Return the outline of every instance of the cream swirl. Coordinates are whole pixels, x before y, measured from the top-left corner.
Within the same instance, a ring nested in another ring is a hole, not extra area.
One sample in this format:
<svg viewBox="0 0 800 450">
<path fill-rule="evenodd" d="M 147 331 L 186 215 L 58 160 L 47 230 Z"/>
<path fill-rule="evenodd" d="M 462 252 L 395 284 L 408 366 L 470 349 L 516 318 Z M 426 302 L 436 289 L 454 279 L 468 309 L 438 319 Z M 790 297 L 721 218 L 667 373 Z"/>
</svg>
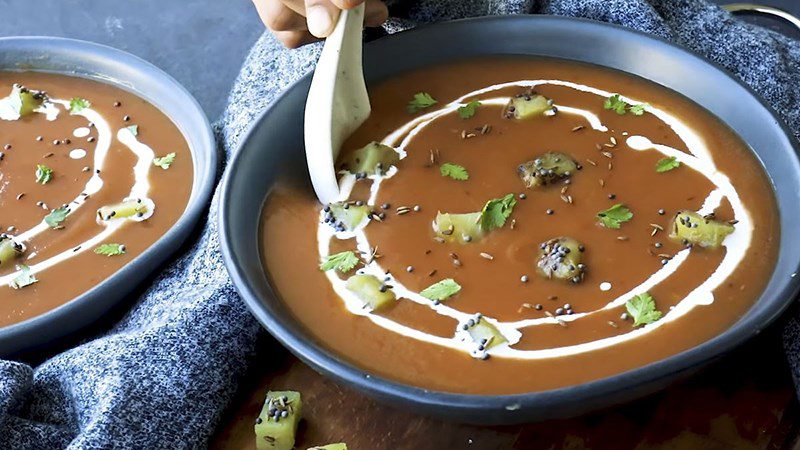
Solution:
<svg viewBox="0 0 800 450">
<path fill-rule="evenodd" d="M 327 276 L 334 290 L 342 299 L 346 308 L 353 314 L 366 317 L 377 325 L 403 336 L 469 353 L 480 358 L 486 353 L 499 357 L 522 359 L 540 359 L 566 356 L 604 348 L 648 334 L 666 324 L 683 316 L 699 305 L 708 305 L 714 301 L 713 291 L 729 277 L 744 258 L 752 240 L 753 224 L 750 215 L 728 177 L 717 169 L 703 139 L 690 127 L 666 111 L 651 106 L 646 110 L 671 128 L 690 150 L 689 154 L 667 146 L 654 143 L 644 136 L 629 136 L 625 142 L 632 151 L 656 151 L 666 156 L 672 157 L 706 177 L 715 187 L 705 200 L 699 214 L 707 214 L 716 210 L 724 197 L 731 205 L 738 223 L 735 230 L 723 243 L 727 250 L 724 258 L 711 276 L 691 292 L 658 321 L 619 335 L 573 345 L 537 350 L 519 350 L 512 348 L 519 340 L 525 328 L 578 320 L 624 305 L 627 300 L 654 287 L 674 274 L 689 256 L 690 249 L 681 250 L 666 264 L 639 285 L 609 302 L 600 309 L 556 318 L 549 317 L 509 322 L 502 322 L 490 317 L 483 317 L 498 329 L 508 342 L 482 351 L 461 326 L 475 316 L 440 303 L 435 304 L 418 293 L 408 289 L 393 276 L 389 280 L 399 301 L 408 300 L 428 307 L 438 314 L 454 318 L 460 324 L 453 336 L 448 338 L 426 333 L 369 311 L 357 297 L 345 287 L 345 282 L 334 273 L 328 271 Z M 406 148 L 419 132 L 440 118 L 453 113 L 470 100 L 507 87 L 531 87 L 546 84 L 563 86 L 607 98 L 613 93 L 588 86 L 561 80 L 522 80 L 490 86 L 468 93 L 436 110 L 415 118 L 386 136 L 381 143 L 395 147 L 402 158 L 406 157 Z M 366 223 L 352 232 L 335 232 L 321 221 L 318 231 L 318 246 L 321 259 L 329 254 L 330 242 L 333 238 L 355 238 L 359 252 L 369 254 L 372 248 L 363 229 Z M 559 112 L 583 117 L 595 131 L 609 132 L 596 114 L 579 108 L 555 104 Z M 382 176 L 371 176 L 372 187 L 368 205 L 375 205 L 382 179 L 394 176 L 398 170 L 393 170 Z M 347 200 L 356 181 L 352 175 L 344 175 L 340 184 L 341 200 Z M 385 270 L 375 261 L 371 261 L 362 269 L 363 273 L 374 275 L 382 279 L 387 277 Z M 505 105 L 509 100 L 508 96 L 480 99 L 482 104 Z M 622 96 L 622 100 L 634 105 L 642 102 Z"/>
<path fill-rule="evenodd" d="M 81 192 L 67 205 L 68 213 L 67 217 L 82 207 L 91 196 L 101 191 L 104 185 L 102 174 L 113 138 L 112 131 L 108 123 L 100 113 L 88 107 L 71 114 L 82 116 L 97 129 L 97 138 L 93 156 L 93 173 Z M 134 168 L 134 182 L 129 194 L 129 198 L 143 198 L 153 209 L 152 201 L 147 198 L 150 188 L 148 176 L 154 155 L 154 150 L 139 141 L 128 128 L 121 128 L 116 134 L 116 139 L 128 148 L 138 158 Z M 64 251 L 45 260 L 29 266 L 30 273 L 36 274 L 65 261 L 72 257 L 96 246 L 124 225 L 125 220 L 115 220 L 102 223 L 103 229 L 92 237 L 69 250 Z M 58 104 L 68 111 L 71 103 L 67 100 L 51 99 L 45 105 L 35 111 L 46 115 L 49 120 L 54 120 L 58 115 Z M 23 244 L 51 228 L 44 219 L 39 224 L 14 236 L 14 240 Z M 7 285 L 22 272 L 18 270 L 0 277 L 0 285 Z M 18 114 L 16 118 L 9 116 L 0 116 L 4 120 L 19 120 Z M 35 258 L 36 254 L 31 253 L 27 259 Z M 0 99 L 0 114 L 4 107 Z"/>
</svg>

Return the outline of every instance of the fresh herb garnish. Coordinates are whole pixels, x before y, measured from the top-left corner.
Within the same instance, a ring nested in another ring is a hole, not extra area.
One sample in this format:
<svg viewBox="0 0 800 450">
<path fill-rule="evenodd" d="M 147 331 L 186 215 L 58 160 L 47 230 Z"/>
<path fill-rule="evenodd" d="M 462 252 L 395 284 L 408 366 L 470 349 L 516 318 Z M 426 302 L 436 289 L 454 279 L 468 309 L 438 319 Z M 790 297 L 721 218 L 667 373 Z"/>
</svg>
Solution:
<svg viewBox="0 0 800 450">
<path fill-rule="evenodd" d="M 646 103 L 640 103 L 642 104 L 633 105 L 629 107 L 628 111 L 632 114 L 636 116 L 640 116 L 643 115 L 649 105 Z"/>
<path fill-rule="evenodd" d="M 608 110 L 612 110 L 621 115 L 625 115 L 628 104 L 620 98 L 619 94 L 615 94 L 605 100 L 604 105 L 604 109 Z"/>
<path fill-rule="evenodd" d="M 153 159 L 153 165 L 160 167 L 165 170 L 169 169 L 171 165 L 174 161 L 177 153 L 169 153 L 163 157 L 157 157 Z"/>
<path fill-rule="evenodd" d="M 454 295 L 460 291 L 461 287 L 457 282 L 449 278 L 440 281 L 426 288 L 420 292 L 420 295 L 431 300 L 438 301 L 442 301 Z"/>
<path fill-rule="evenodd" d="M 320 265 L 320 270 L 327 271 L 335 269 L 343 273 L 346 273 L 352 270 L 360 261 L 359 259 L 353 251 L 345 251 L 332 255 L 326 256 L 324 260 Z"/>
<path fill-rule="evenodd" d="M 15 277 L 9 284 L 9 286 L 15 289 L 20 289 L 35 283 L 39 281 L 31 272 L 29 266 L 23 264 L 16 267 L 20 270 L 20 274 Z"/>
<path fill-rule="evenodd" d="M 468 179 L 469 175 L 466 169 L 462 166 L 452 163 L 443 163 L 440 167 L 440 172 L 442 176 L 449 177 L 453 179 L 462 181 Z"/>
<path fill-rule="evenodd" d="M 628 221 L 633 217 L 633 213 L 625 206 L 621 204 L 616 204 L 610 208 L 597 214 L 597 217 L 601 224 L 607 228 L 614 229 L 619 229 L 621 224 Z"/>
<path fill-rule="evenodd" d="M 126 249 L 123 244 L 111 243 L 103 244 L 94 249 L 94 253 L 99 254 L 97 255 L 112 256 L 121 255 L 126 253 Z"/>
<path fill-rule="evenodd" d="M 415 113 L 432 106 L 438 102 L 429 94 L 424 92 L 421 92 L 414 95 L 413 99 L 408 103 L 407 108 L 408 113 Z"/>
<path fill-rule="evenodd" d="M 656 309 L 655 301 L 649 293 L 645 292 L 645 293 L 640 294 L 627 301 L 625 305 L 628 312 L 634 319 L 633 327 L 652 323 L 658 320 L 662 317 L 662 313 Z"/>
<path fill-rule="evenodd" d="M 91 107 L 91 102 L 85 99 L 75 97 L 70 100 L 69 108 L 70 114 L 76 114 L 84 109 Z"/>
<path fill-rule="evenodd" d="M 481 212 L 481 227 L 486 231 L 490 231 L 494 229 L 503 227 L 507 219 L 511 214 L 516 203 L 516 200 L 513 194 L 509 194 L 499 199 L 492 199 L 487 202 Z"/>
<path fill-rule="evenodd" d="M 466 119 L 470 118 L 474 116 L 478 107 L 482 104 L 478 101 L 474 100 L 469 102 L 465 105 L 459 107 L 457 111 L 459 115 L 462 119 Z"/>
<path fill-rule="evenodd" d="M 37 164 L 36 173 L 35 171 L 36 178 L 36 182 L 43 185 L 48 183 L 52 178 L 53 171 L 45 165 L 41 164 Z"/>
<path fill-rule="evenodd" d="M 138 136 L 138 125 L 132 125 L 127 127 L 126 127 L 134 136 Z"/>
<path fill-rule="evenodd" d="M 635 105 L 631 105 L 621 99 L 620 94 L 614 94 L 605 100 L 603 109 L 612 110 L 618 114 L 623 115 L 629 112 L 634 115 L 639 116 L 643 115 L 648 104 L 644 103 Z"/>
<path fill-rule="evenodd" d="M 69 213 L 69 209 L 63 207 L 59 207 L 59 208 L 52 210 L 44 219 L 48 226 L 54 229 L 59 229 L 64 227 L 61 225 L 68 215 Z"/>
<path fill-rule="evenodd" d="M 679 167 L 680 163 L 676 157 L 666 157 L 659 160 L 656 165 L 656 172 L 661 173 L 669 171 Z"/>
</svg>

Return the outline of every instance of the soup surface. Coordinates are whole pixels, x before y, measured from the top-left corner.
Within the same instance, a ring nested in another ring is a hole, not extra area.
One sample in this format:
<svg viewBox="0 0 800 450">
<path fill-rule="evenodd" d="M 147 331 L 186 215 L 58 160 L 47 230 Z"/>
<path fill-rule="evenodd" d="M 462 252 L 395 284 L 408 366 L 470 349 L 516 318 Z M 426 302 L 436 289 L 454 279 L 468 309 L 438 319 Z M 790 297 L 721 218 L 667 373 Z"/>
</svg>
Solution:
<svg viewBox="0 0 800 450">
<path fill-rule="evenodd" d="M 16 323 L 58 307 L 97 285 L 149 247 L 177 221 L 187 205 L 193 182 L 193 165 L 188 145 L 172 121 L 146 101 L 121 89 L 94 81 L 62 75 L 26 72 L 0 72 L 0 106 L 0 222 L 3 233 L 0 243 L 0 326 Z"/>
<path fill-rule="evenodd" d="M 776 207 L 769 181 L 749 149 L 733 132 L 701 108 L 677 94 L 648 81 L 608 69 L 557 60 L 504 58 L 465 61 L 409 72 L 371 87 L 372 117 L 347 141 L 341 158 L 341 202 L 321 207 L 309 189 L 279 184 L 267 199 L 262 218 L 264 264 L 280 297 L 319 342 L 369 373 L 428 389 L 475 394 L 505 394 L 550 389 L 590 381 L 651 363 L 698 345 L 727 329 L 748 310 L 764 287 L 774 265 L 779 232 Z"/>
</svg>

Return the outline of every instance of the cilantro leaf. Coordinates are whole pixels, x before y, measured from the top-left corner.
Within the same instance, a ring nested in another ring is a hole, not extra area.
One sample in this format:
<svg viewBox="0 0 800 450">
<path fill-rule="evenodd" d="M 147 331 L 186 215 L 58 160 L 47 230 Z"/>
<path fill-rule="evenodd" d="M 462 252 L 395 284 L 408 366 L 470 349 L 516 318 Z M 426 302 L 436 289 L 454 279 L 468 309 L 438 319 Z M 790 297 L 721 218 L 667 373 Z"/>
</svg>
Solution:
<svg viewBox="0 0 800 450">
<path fill-rule="evenodd" d="M 481 227 L 486 231 L 490 231 L 494 229 L 503 227 L 507 219 L 511 214 L 516 203 L 516 199 L 514 198 L 514 194 L 508 194 L 502 198 L 489 200 L 485 205 L 481 213 Z"/>
<path fill-rule="evenodd" d="M 621 204 L 616 204 L 610 208 L 597 214 L 597 218 L 604 227 L 612 229 L 620 229 L 620 224 L 628 221 L 633 217 L 633 213 L 625 206 Z"/>
<path fill-rule="evenodd" d="M 619 94 L 614 94 L 604 101 L 604 109 L 608 110 L 612 110 L 620 115 L 624 115 L 626 112 L 627 103 L 621 99 Z"/>
<path fill-rule="evenodd" d="M 443 163 L 440 167 L 440 172 L 442 176 L 450 177 L 455 180 L 463 181 L 469 179 L 469 175 L 466 169 L 462 166 L 452 163 Z"/>
<path fill-rule="evenodd" d="M 84 109 L 91 107 L 91 102 L 85 99 L 75 97 L 70 100 L 69 108 L 70 114 L 76 114 Z"/>
<path fill-rule="evenodd" d="M 45 165 L 41 164 L 37 164 L 36 173 L 35 171 L 36 178 L 36 182 L 43 185 L 48 183 L 52 178 L 53 171 Z"/>
<path fill-rule="evenodd" d="M 608 110 L 612 110 L 619 115 L 623 115 L 629 112 L 635 116 L 639 116 L 643 115 L 649 105 L 646 103 L 631 105 L 621 99 L 620 94 L 614 94 L 604 101 L 604 109 Z"/>
<path fill-rule="evenodd" d="M 444 279 L 426 288 L 420 292 L 420 295 L 431 300 L 437 301 L 442 301 L 458 293 L 461 289 L 460 285 L 452 279 L 448 278 L 449 279 Z"/>
<path fill-rule="evenodd" d="M 630 113 L 636 116 L 640 116 L 643 115 L 649 105 L 650 104 L 644 103 L 643 103 L 635 105 L 631 105 L 628 109 Z"/>
<path fill-rule="evenodd" d="M 326 256 L 324 260 L 320 265 L 320 270 L 327 271 L 335 269 L 343 273 L 346 273 L 352 270 L 360 261 L 359 259 L 353 251 L 345 251 L 332 255 Z"/>
<path fill-rule="evenodd" d="M 48 226 L 54 229 L 58 229 L 63 228 L 62 223 L 65 220 L 69 213 L 68 209 L 63 207 L 59 207 L 59 208 L 52 210 L 44 219 Z"/>
<path fill-rule="evenodd" d="M 421 92 L 414 95 L 413 99 L 408 103 L 407 108 L 408 113 L 415 113 L 432 106 L 438 102 L 429 94 L 424 92 Z"/>
<path fill-rule="evenodd" d="M 656 165 L 656 172 L 661 173 L 669 171 L 679 167 L 681 164 L 676 157 L 666 157 L 659 160 Z"/>
<path fill-rule="evenodd" d="M 14 289 L 20 289 L 35 283 L 39 281 L 31 272 L 29 266 L 23 264 L 16 267 L 20 272 L 8 285 Z"/>
<path fill-rule="evenodd" d="M 469 102 L 465 105 L 459 107 L 457 111 L 459 115 L 462 119 L 466 119 L 470 118 L 474 116 L 478 107 L 482 104 L 478 101 L 474 100 Z"/>
<path fill-rule="evenodd" d="M 662 313 L 656 309 L 655 301 L 649 293 L 645 292 L 645 293 L 640 294 L 627 301 L 625 305 L 628 312 L 634 319 L 633 327 L 652 323 L 658 320 L 662 317 Z"/>
<path fill-rule="evenodd" d="M 169 153 L 163 157 L 157 157 L 153 159 L 153 165 L 160 167 L 165 170 L 169 169 L 171 165 L 174 161 L 177 154 L 173 152 Z"/>
<path fill-rule="evenodd" d="M 126 127 L 134 136 L 138 136 L 138 125 L 132 125 L 127 127 Z"/>
<path fill-rule="evenodd" d="M 111 256 L 121 255 L 126 253 L 126 249 L 125 245 L 121 244 L 113 243 L 109 243 L 103 244 L 94 249 L 94 253 L 110 257 Z"/>
</svg>

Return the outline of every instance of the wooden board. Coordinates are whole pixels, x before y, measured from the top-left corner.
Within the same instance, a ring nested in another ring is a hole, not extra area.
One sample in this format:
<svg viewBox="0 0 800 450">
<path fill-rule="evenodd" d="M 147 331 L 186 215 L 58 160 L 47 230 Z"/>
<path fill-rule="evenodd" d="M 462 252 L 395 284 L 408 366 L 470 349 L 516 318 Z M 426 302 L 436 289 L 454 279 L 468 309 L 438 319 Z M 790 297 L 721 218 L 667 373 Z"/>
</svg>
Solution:
<svg viewBox="0 0 800 450">
<path fill-rule="evenodd" d="M 427 418 L 379 404 L 316 373 L 274 344 L 265 345 L 247 379 L 241 386 L 239 397 L 226 414 L 212 442 L 211 448 L 238 450 L 255 449 L 253 423 L 262 405 L 267 390 L 291 389 L 303 392 L 305 419 L 300 428 L 297 448 L 342 441 L 348 443 L 349 450 L 504 449 L 696 449 L 700 450 L 757 449 L 784 450 L 798 448 L 797 434 L 800 427 L 800 412 L 777 332 L 773 330 L 691 379 L 653 396 L 619 407 L 572 419 L 517 426 L 485 427 L 444 422 Z"/>
</svg>

